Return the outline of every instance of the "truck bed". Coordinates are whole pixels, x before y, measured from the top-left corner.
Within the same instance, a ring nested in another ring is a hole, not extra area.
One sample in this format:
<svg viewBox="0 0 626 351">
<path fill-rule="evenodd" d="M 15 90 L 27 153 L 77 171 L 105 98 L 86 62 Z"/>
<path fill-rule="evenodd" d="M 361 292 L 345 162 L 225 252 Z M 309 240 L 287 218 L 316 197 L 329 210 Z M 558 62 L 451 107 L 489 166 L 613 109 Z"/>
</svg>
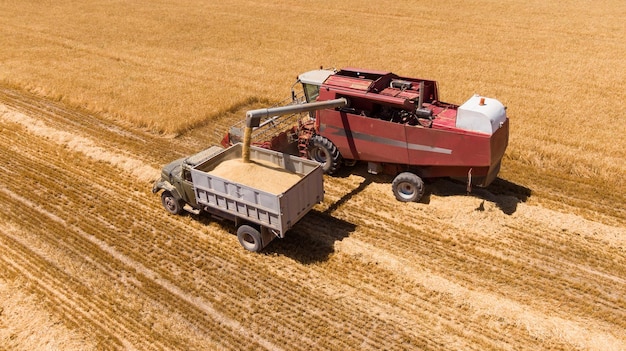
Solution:
<svg viewBox="0 0 626 351">
<path fill-rule="evenodd" d="M 197 204 L 222 211 L 239 218 L 272 229 L 277 236 L 281 237 L 316 204 L 323 200 L 323 171 L 316 162 L 271 150 L 251 146 L 250 152 L 252 164 L 241 164 L 242 144 L 236 144 L 214 155 L 207 160 L 193 167 L 191 171 Z M 283 180 L 279 185 L 283 187 L 278 190 L 271 190 L 266 187 L 267 180 Z"/>
<path fill-rule="evenodd" d="M 283 193 L 298 182 L 303 177 L 299 174 L 287 171 L 270 162 L 258 160 L 253 160 L 249 163 L 245 163 L 239 158 L 224 161 L 208 172 L 209 174 L 258 189 L 276 195 Z"/>
</svg>

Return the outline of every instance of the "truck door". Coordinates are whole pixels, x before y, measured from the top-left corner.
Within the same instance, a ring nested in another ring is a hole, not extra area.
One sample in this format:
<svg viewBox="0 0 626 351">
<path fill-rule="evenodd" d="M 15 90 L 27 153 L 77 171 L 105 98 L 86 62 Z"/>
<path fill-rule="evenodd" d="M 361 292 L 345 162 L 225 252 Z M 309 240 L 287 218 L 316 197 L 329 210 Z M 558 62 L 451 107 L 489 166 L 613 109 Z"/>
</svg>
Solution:
<svg viewBox="0 0 626 351">
<path fill-rule="evenodd" d="M 197 208 L 197 204 L 195 196 L 195 193 L 192 181 L 190 170 L 184 167 L 182 171 L 182 176 L 180 179 L 179 183 L 176 187 L 182 190 L 181 195 L 186 203 L 190 204 L 192 207 Z"/>
</svg>

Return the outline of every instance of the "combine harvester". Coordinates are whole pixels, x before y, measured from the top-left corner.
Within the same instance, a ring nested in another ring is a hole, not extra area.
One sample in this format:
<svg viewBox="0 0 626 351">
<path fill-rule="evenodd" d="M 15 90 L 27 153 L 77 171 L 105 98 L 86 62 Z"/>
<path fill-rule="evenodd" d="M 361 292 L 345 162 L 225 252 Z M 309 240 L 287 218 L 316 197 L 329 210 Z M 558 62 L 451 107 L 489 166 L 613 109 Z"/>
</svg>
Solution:
<svg viewBox="0 0 626 351">
<path fill-rule="evenodd" d="M 184 210 L 194 213 L 206 212 L 216 217 L 232 220 L 237 228 L 237 236 L 242 246 L 249 251 L 260 251 L 276 237 L 281 237 L 317 204 L 323 200 L 323 172 L 333 174 L 344 164 L 349 165 L 366 160 L 370 174 L 382 172 L 396 175 L 391 188 L 399 201 L 418 201 L 424 193 L 423 178 L 450 177 L 466 177 L 469 185 L 487 186 L 496 178 L 508 141 L 508 119 L 503 105 L 495 99 L 474 96 L 460 106 L 438 101 L 437 83 L 433 81 L 401 77 L 391 73 L 348 69 L 338 71 L 322 69 L 301 74 L 294 86 L 302 84 L 303 97 L 298 97 L 292 87 L 292 104 L 285 106 L 247 111 L 246 120 L 236 127 L 232 127 L 222 142 L 226 149 L 214 146 L 197 154 L 174 161 L 164 167 L 160 178 L 153 186 L 153 193 L 161 192 L 162 205 L 172 214 L 179 214 Z M 265 181 L 273 181 L 271 189 Z"/>
<path fill-rule="evenodd" d="M 431 80 L 402 77 L 389 72 L 345 68 L 341 70 L 320 69 L 301 74 L 292 88 L 292 105 L 251 111 L 255 118 L 247 118 L 245 128 L 242 123 L 230 128 L 222 143 L 225 147 L 251 138 L 254 145 L 314 160 L 321 164 L 325 173 L 333 174 L 343 165 L 353 165 L 359 161 L 367 161 L 369 173 L 383 173 L 393 175 L 392 190 L 397 199 L 404 202 L 418 201 L 424 193 L 424 178 L 452 177 L 465 179 L 470 190 L 472 185 L 487 187 L 496 177 L 508 143 L 509 123 L 505 107 L 496 99 L 475 95 L 460 106 L 440 101 L 437 83 Z M 302 87 L 302 97 L 294 91 L 297 85 Z"/>
</svg>

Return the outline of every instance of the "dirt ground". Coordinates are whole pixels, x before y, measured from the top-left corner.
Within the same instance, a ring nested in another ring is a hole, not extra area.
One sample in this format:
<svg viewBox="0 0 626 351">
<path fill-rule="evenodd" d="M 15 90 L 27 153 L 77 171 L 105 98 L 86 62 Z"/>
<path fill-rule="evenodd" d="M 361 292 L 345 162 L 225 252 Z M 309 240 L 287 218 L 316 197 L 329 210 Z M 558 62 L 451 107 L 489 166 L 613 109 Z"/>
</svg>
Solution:
<svg viewBox="0 0 626 351">
<path fill-rule="evenodd" d="M 163 349 L 378 350 L 425 349 L 487 350 L 548 349 L 626 350 L 626 214 L 621 203 L 614 203 L 611 213 L 603 212 L 604 202 L 594 211 L 594 198 L 563 197 L 558 207 L 555 198 L 545 199 L 530 180 L 521 184 L 503 175 L 492 187 L 466 194 L 465 186 L 446 179 L 430 183 L 425 199 L 419 203 L 399 203 L 393 198 L 389 177 L 368 175 L 362 165 L 325 178 L 325 199 L 282 240 L 276 240 L 261 254 L 248 253 L 239 246 L 233 225 L 202 215 L 169 216 L 150 189 L 163 164 L 218 142 L 215 131 L 226 130 L 228 119 L 175 139 L 155 135 L 8 89 L 0 89 L 0 199 L 2 203 L 0 235 L 0 350 Z M 542 170 L 528 170 L 527 180 Z M 503 163 L 503 174 L 515 165 Z"/>
</svg>

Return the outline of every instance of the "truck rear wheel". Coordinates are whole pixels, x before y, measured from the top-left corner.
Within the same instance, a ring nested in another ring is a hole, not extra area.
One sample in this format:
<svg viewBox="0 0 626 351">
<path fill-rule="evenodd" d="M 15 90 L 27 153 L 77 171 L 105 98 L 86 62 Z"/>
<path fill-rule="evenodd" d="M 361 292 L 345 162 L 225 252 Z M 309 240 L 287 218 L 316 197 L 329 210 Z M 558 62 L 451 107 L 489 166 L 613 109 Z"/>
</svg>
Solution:
<svg viewBox="0 0 626 351">
<path fill-rule="evenodd" d="M 237 231 L 237 236 L 240 243 L 246 250 L 254 252 L 259 252 L 263 247 L 261 235 L 260 231 L 253 227 L 249 225 L 241 225 Z"/>
<path fill-rule="evenodd" d="M 420 200 L 424 193 L 424 183 L 422 179 L 414 173 L 408 172 L 403 172 L 395 177 L 392 183 L 392 190 L 397 200 L 404 202 L 416 202 Z"/>
<path fill-rule="evenodd" d="M 176 215 L 180 214 L 182 211 L 182 207 L 183 207 L 180 201 L 173 196 L 171 192 L 166 190 L 162 193 L 161 198 L 162 204 L 165 209 L 170 213 Z"/>
<path fill-rule="evenodd" d="M 328 174 L 333 174 L 341 167 L 342 157 L 337 148 L 331 141 L 324 137 L 319 135 L 315 135 L 310 142 L 309 155 L 311 159 L 321 164 L 323 171 Z"/>
</svg>

